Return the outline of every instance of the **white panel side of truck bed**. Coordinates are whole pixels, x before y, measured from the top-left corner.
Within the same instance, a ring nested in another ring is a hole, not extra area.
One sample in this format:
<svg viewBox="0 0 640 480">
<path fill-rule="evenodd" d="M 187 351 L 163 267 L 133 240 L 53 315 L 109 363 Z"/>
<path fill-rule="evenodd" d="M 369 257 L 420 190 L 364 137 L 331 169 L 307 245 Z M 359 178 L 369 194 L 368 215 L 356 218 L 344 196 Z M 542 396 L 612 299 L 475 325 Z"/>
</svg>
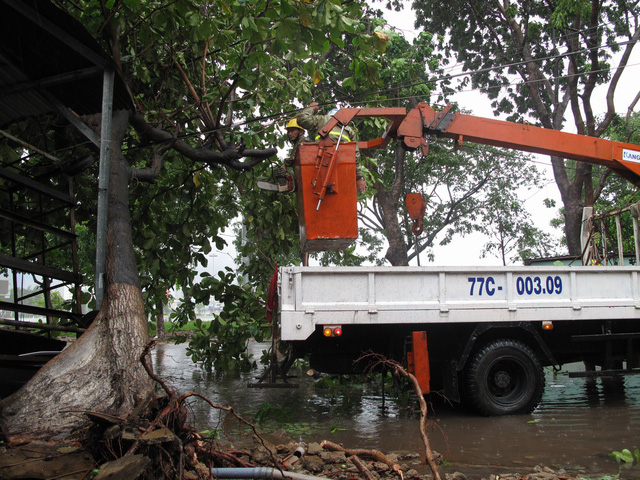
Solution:
<svg viewBox="0 0 640 480">
<path fill-rule="evenodd" d="M 599 319 L 640 319 L 640 269 L 636 267 L 544 267 L 282 267 L 279 276 L 279 303 L 282 341 L 304 340 L 320 325 L 452 323 L 463 322 L 560 321 Z"/>
</svg>

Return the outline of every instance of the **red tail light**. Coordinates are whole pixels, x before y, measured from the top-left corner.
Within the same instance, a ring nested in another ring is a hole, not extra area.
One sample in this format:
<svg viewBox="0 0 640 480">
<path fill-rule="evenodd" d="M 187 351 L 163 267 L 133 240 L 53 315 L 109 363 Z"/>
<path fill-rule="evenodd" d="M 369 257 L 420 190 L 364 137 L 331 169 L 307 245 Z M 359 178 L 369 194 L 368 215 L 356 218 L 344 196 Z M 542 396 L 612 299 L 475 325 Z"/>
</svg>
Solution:
<svg viewBox="0 0 640 480">
<path fill-rule="evenodd" d="M 341 326 L 327 326 L 323 328 L 323 335 L 326 337 L 337 337 L 341 336 L 343 332 Z"/>
</svg>

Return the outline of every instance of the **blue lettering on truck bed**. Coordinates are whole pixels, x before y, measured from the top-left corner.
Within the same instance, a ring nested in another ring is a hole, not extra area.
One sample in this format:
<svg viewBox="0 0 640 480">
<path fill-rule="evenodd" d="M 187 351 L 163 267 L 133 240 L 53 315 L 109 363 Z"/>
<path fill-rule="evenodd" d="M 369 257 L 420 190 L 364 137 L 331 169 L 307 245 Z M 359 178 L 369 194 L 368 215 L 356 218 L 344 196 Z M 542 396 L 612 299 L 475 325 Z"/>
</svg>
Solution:
<svg viewBox="0 0 640 480">
<path fill-rule="evenodd" d="M 518 295 L 558 295 L 562 293 L 562 280 L 560 276 L 549 276 L 545 277 L 533 276 L 528 276 L 520 277 L 516 277 L 516 291 Z M 484 295 L 493 296 L 497 290 L 500 291 L 504 288 L 500 285 L 496 285 L 494 277 L 489 276 L 487 277 L 467 277 L 470 284 L 470 296 L 480 296 Z"/>
<path fill-rule="evenodd" d="M 494 295 L 496 290 L 502 290 L 502 286 L 496 286 L 495 281 L 493 277 L 489 276 L 490 277 L 468 277 L 468 281 L 471 285 L 470 286 L 470 295 L 473 296 L 474 294 L 474 290 L 477 284 L 476 294 L 481 295 L 485 294 L 490 296 Z"/>
<path fill-rule="evenodd" d="M 631 150 L 623 149 L 623 160 L 639 163 L 640 163 L 640 152 Z"/>
</svg>

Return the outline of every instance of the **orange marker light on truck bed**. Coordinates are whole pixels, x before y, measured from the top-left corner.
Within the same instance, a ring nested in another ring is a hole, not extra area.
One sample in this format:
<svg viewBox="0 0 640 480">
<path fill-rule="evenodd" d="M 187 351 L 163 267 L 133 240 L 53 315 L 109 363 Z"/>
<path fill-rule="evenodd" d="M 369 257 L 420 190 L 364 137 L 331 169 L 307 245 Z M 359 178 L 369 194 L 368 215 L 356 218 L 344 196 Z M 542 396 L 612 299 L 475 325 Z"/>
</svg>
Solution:
<svg viewBox="0 0 640 480">
<path fill-rule="evenodd" d="M 421 389 L 423 394 L 430 393 L 430 370 L 429 355 L 427 343 L 427 336 L 425 331 L 417 331 L 412 333 L 411 350 L 407 352 L 408 368 L 409 372 L 415 376 Z"/>
</svg>

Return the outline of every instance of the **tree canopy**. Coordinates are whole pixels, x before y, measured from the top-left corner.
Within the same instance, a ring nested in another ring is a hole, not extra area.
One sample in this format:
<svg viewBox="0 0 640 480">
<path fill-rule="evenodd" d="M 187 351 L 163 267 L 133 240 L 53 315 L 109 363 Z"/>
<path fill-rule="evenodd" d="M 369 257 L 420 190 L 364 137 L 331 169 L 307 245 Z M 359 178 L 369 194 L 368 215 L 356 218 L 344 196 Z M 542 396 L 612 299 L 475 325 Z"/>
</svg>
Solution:
<svg viewBox="0 0 640 480">
<path fill-rule="evenodd" d="M 623 105 L 617 88 L 640 34 L 640 8 L 637 4 L 613 0 L 604 2 L 597 0 L 563 1 L 515 1 L 479 2 L 427 0 L 414 0 L 412 6 L 417 16 L 417 24 L 428 30 L 439 33 L 438 44 L 443 63 L 457 61 L 466 73 L 460 85 L 464 88 L 477 88 L 491 99 L 494 112 L 515 121 L 534 121 L 545 128 L 566 129 L 570 123 L 578 134 L 601 136 L 621 110 L 635 105 L 640 92 L 630 92 L 631 98 Z M 593 205 L 605 186 L 610 175 L 610 171 L 596 171 L 592 165 L 581 163 L 575 164 L 553 157 L 552 162 L 554 176 L 563 201 L 564 227 L 570 254 L 580 254 L 580 224 L 583 206 Z M 602 115 L 598 114 L 601 99 L 605 105 Z"/>
</svg>

